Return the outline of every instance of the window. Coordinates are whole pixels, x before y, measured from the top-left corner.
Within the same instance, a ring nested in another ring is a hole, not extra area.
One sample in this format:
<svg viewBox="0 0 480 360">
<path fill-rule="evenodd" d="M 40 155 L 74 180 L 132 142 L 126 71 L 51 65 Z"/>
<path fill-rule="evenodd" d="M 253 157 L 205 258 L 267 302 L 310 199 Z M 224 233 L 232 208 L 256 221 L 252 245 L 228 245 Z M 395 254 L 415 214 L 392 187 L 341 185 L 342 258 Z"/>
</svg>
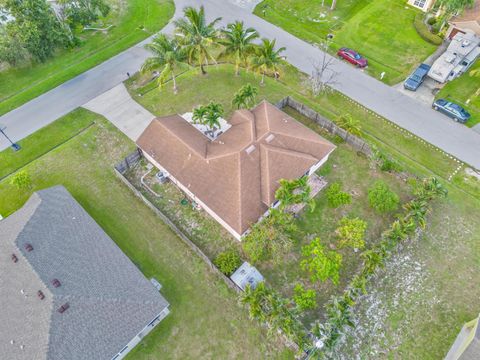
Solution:
<svg viewBox="0 0 480 360">
<path fill-rule="evenodd" d="M 414 1 L 413 5 L 415 6 L 423 9 L 425 7 L 426 1 L 427 0 L 414 0 Z"/>
</svg>

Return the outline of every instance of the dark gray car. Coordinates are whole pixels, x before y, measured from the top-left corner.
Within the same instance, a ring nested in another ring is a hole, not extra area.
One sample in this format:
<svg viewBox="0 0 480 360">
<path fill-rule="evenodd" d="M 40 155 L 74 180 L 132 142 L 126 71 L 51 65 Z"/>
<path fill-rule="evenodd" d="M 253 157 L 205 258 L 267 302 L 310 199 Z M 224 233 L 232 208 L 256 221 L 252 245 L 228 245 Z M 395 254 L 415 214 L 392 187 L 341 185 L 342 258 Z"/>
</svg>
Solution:
<svg viewBox="0 0 480 360">
<path fill-rule="evenodd" d="M 426 64 L 422 64 L 405 80 L 404 84 L 404 88 L 408 90 L 415 91 L 418 89 L 423 82 L 428 73 L 430 69 L 430 66 Z"/>
<path fill-rule="evenodd" d="M 438 99 L 433 103 L 432 107 L 436 110 L 463 124 L 469 120 L 471 116 L 464 108 L 459 105 L 444 99 Z"/>
</svg>

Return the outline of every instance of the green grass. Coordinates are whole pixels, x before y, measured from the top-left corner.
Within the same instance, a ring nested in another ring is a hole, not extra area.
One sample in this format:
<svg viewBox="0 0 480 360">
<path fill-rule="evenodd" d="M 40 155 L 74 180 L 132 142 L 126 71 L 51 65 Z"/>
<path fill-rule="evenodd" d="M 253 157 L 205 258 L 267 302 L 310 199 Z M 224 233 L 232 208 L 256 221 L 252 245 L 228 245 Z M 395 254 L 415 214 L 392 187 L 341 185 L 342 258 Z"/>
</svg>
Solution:
<svg viewBox="0 0 480 360">
<path fill-rule="evenodd" d="M 460 171 L 449 185 L 446 179 L 459 164 L 438 150 L 356 105 L 337 93 L 312 98 L 302 85 L 304 78 L 290 68 L 278 83 L 268 78 L 265 87 L 260 88 L 259 99 L 266 98 L 274 103 L 288 93 L 334 121 L 338 115 L 347 112 L 361 122 L 364 136 L 398 160 L 407 172 L 420 176 L 438 175 L 450 190 L 450 198 L 436 203 L 426 231 L 419 242 L 405 245 L 400 253 L 412 258 L 407 263 L 420 258 L 425 265 L 426 283 L 434 287 L 434 291 L 407 291 L 409 284 L 397 283 L 397 278 L 390 273 L 383 274 L 371 284 L 370 289 L 384 294 L 385 324 L 381 329 L 386 338 L 366 336 L 354 342 L 355 347 L 342 349 L 345 358 L 373 358 L 368 351 L 374 345 L 379 347 L 378 358 L 434 359 L 443 357 L 463 323 L 478 314 L 475 300 L 480 295 L 471 285 L 479 282 L 480 230 L 479 220 L 474 216 L 480 209 L 480 181 Z M 381 178 L 406 201 L 410 195 L 406 184 L 397 178 L 370 168 L 368 160 L 357 155 L 344 144 L 340 144 L 329 161 L 319 172 L 330 181 L 341 181 L 346 189 L 354 194 L 352 204 L 335 211 L 326 206 L 324 194 L 320 193 L 316 199 L 317 207 L 314 213 L 306 213 L 298 220 L 301 232 L 297 239 L 296 252 L 279 265 L 263 264 L 258 265 L 271 284 L 290 296 L 292 283 L 296 281 L 306 282 L 305 274 L 298 267 L 298 249 L 308 236 L 319 236 L 326 243 L 337 243 L 333 231 L 339 218 L 349 214 L 362 217 L 368 221 L 369 226 L 367 244 L 374 244 L 383 228 L 393 220 L 393 214 L 378 217 L 367 205 L 366 190 L 376 178 Z M 194 106 L 214 99 L 223 103 L 229 113 L 233 110 L 229 102 L 234 92 L 245 83 L 259 84 L 259 77 L 243 72 L 240 77 L 233 77 L 233 68 L 229 66 L 210 67 L 208 77 L 199 76 L 197 71 L 184 73 L 179 79 L 180 94 L 173 96 L 170 86 L 153 90 L 140 97 L 135 94 L 142 93 L 143 80 L 137 76 L 127 83 L 134 98 L 158 116 L 187 111 Z M 318 301 L 323 304 L 329 295 L 340 291 L 359 264 L 358 253 L 344 252 L 344 265 L 339 288 L 328 284 L 316 285 Z M 292 112 L 298 120 L 327 137 L 322 129 L 310 120 Z M 321 311 L 306 313 L 304 320 L 308 323 L 312 318 L 321 318 Z M 210 245 L 211 255 L 224 245 L 215 239 Z M 359 315 L 371 316 L 366 305 L 359 304 Z M 400 296 L 400 302 L 392 301 Z"/>
<path fill-rule="evenodd" d="M 76 110 L 41 129 L 24 139 L 18 142 L 22 147 L 21 151 L 16 152 L 9 148 L 7 150 L 0 152 L 0 179 L 6 176 L 51 150 L 73 137 L 95 122 L 96 116 L 91 113 L 79 110 Z"/>
<path fill-rule="evenodd" d="M 472 118 L 465 124 L 470 127 L 480 123 L 480 77 L 471 76 L 467 73 L 454 80 L 447 83 L 436 96 L 436 98 L 445 98 L 461 105 L 472 114 Z M 480 69 L 480 61 L 477 61 L 475 65 L 470 70 Z"/>
<path fill-rule="evenodd" d="M 434 51 L 435 47 L 422 39 L 417 33 L 413 26 L 413 21 L 418 11 L 412 7 L 407 7 L 404 0 L 372 0 L 346 1 L 338 2 L 338 8 L 333 12 L 329 10 L 330 1 L 326 1 L 326 6 L 322 9 L 321 0 L 289 0 L 285 1 L 265 0 L 255 8 L 255 13 L 260 16 L 305 40 L 317 44 L 325 40 L 327 34 L 333 34 L 332 52 L 345 45 L 356 50 L 369 59 L 368 73 L 378 78 L 381 72 L 386 72 L 383 81 L 389 84 L 394 84 L 403 80 L 414 68 Z M 263 13 L 264 6 L 267 6 L 264 17 Z"/>
<path fill-rule="evenodd" d="M 85 31 L 79 34 L 83 41 L 81 46 L 68 50 L 60 50 L 55 56 L 44 63 L 36 63 L 32 65 L 19 68 L 13 68 L 0 72 L 0 115 L 9 111 L 74 77 L 123 51 L 158 31 L 165 26 L 174 13 L 174 5 L 172 0 L 112 0 L 112 11 L 104 23 L 115 25 L 106 33 L 98 32 L 92 33 Z"/>
<path fill-rule="evenodd" d="M 256 323 L 249 320 L 246 311 L 238 305 L 236 295 L 208 269 L 206 265 L 140 200 L 114 175 L 113 165 L 135 148 L 134 144 L 107 121 L 84 110 L 79 110 L 73 115 L 95 117 L 96 123 L 81 134 L 25 167 L 34 182 L 31 190 L 20 190 L 9 184 L 9 178 L 0 181 L 0 213 L 5 216 L 20 208 L 34 191 L 59 184 L 64 185 L 77 200 L 147 277 L 155 277 L 163 284 L 162 292 L 171 305 L 171 314 L 129 354 L 129 359 L 266 359 L 286 359 L 294 356 L 273 338 L 267 338 L 264 330 Z M 29 137 L 24 144 L 28 145 Z"/>
</svg>

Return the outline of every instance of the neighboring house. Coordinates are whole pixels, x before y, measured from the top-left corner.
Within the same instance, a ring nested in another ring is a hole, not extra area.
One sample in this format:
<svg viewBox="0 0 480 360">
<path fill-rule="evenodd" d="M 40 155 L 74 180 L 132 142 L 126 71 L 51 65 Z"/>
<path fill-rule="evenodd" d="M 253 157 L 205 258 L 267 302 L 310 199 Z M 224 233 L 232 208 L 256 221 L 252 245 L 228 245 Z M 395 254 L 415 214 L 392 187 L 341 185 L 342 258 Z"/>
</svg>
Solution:
<svg viewBox="0 0 480 360">
<path fill-rule="evenodd" d="M 474 33 L 480 37 L 480 0 L 476 0 L 472 8 L 466 8 L 461 15 L 455 16 L 448 21 L 450 26 L 447 32 L 447 37 L 452 38 L 459 32 L 464 33 L 470 31 Z"/>
<path fill-rule="evenodd" d="M 447 49 L 434 63 L 429 71 L 428 76 L 437 81 L 443 83 L 450 81 L 461 75 L 469 69 L 480 55 L 480 38 L 470 31 L 466 31 L 465 33 L 458 32 L 452 39 Z"/>
<path fill-rule="evenodd" d="M 176 185 L 228 230 L 236 238 L 240 240 L 252 224 L 256 223 L 271 207 L 276 205 L 275 192 L 279 186 L 279 179 L 293 179 L 312 174 L 325 162 L 335 146 L 274 106 L 264 101 L 252 110 L 236 110 L 229 121 L 231 127 L 213 140 L 206 136 L 180 115 L 174 115 L 153 120 L 136 142 L 145 157 L 159 169 L 165 172 Z"/>
<path fill-rule="evenodd" d="M 408 0 L 408 4 L 420 9 L 425 12 L 429 11 L 433 6 L 435 2 L 435 0 Z"/>
<path fill-rule="evenodd" d="M 480 359 L 480 316 L 475 319 L 467 323 L 463 326 L 454 343 L 450 349 L 444 360 L 476 360 Z"/>
<path fill-rule="evenodd" d="M 169 313 L 169 304 L 112 240 L 63 187 L 58 186 L 34 193 L 22 208 L 0 222 L 0 358 L 11 360 L 100 360 L 121 359 Z"/>
<path fill-rule="evenodd" d="M 240 288 L 244 291 L 249 284 L 251 288 L 256 288 L 257 284 L 264 281 L 264 277 L 262 275 L 255 267 L 251 265 L 247 262 L 244 262 L 230 277 L 233 282 Z"/>
</svg>

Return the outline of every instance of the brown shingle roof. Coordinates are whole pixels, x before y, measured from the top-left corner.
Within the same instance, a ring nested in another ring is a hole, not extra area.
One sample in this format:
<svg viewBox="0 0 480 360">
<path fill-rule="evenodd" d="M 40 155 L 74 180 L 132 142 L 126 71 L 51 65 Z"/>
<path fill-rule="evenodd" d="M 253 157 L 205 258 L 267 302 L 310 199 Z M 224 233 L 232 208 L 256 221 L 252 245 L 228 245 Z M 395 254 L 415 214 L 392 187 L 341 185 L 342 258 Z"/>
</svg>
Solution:
<svg viewBox="0 0 480 360">
<path fill-rule="evenodd" d="M 264 101 L 251 111 L 245 110 L 235 111 L 229 122 L 233 126 L 212 142 L 179 115 L 154 119 L 137 141 L 137 145 L 148 154 L 238 233 L 242 234 L 262 215 L 275 200 L 274 196 L 280 179 L 292 179 L 300 177 L 332 151 L 335 146 L 269 103 Z"/>
</svg>

